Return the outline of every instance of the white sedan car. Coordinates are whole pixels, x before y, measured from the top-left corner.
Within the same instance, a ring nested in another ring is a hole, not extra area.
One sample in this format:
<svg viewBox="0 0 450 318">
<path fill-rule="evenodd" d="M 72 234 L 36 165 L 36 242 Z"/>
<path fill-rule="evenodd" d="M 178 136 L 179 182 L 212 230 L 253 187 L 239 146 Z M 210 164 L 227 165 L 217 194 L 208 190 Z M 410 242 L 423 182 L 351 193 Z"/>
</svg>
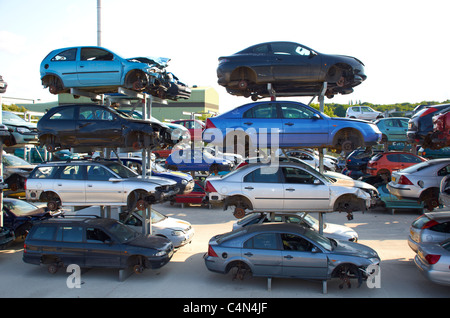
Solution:
<svg viewBox="0 0 450 318">
<path fill-rule="evenodd" d="M 209 194 L 209 199 L 211 203 L 223 201 L 225 210 L 229 206 L 235 206 L 234 216 L 241 219 L 246 213 L 246 209 L 253 212 L 325 212 L 342 211 L 348 213 L 348 219 L 352 218 L 351 213 L 355 211 L 364 211 L 371 206 L 371 197 L 369 193 L 360 188 L 354 186 L 354 182 L 342 179 L 332 179 L 321 174 L 306 164 L 286 162 L 279 162 L 275 164 L 267 164 L 261 163 L 249 164 L 226 175 L 219 177 L 207 177 L 206 190 Z"/>
</svg>

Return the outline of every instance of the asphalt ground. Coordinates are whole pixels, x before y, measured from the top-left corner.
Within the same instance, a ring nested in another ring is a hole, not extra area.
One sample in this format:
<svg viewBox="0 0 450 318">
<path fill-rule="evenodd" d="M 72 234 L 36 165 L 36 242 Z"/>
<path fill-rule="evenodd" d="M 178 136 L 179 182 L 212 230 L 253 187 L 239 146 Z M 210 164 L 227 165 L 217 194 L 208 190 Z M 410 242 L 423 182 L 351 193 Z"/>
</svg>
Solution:
<svg viewBox="0 0 450 318">
<path fill-rule="evenodd" d="M 267 278 L 247 277 L 243 280 L 233 279 L 232 274 L 226 275 L 210 272 L 204 264 L 203 256 L 207 251 L 209 239 L 214 235 L 230 231 L 235 220 L 230 210 L 224 211 L 222 207 L 204 208 L 197 206 L 183 207 L 167 203 L 153 206 L 155 209 L 167 215 L 189 221 L 195 229 L 195 235 L 191 243 L 178 249 L 168 264 L 158 270 L 146 270 L 140 274 L 131 274 L 121 281 L 119 277 L 119 271 L 115 269 L 91 269 L 81 272 L 79 288 L 68 288 L 68 282 L 75 282 L 63 268 L 55 274 L 49 274 L 46 267 L 27 264 L 22 261 L 23 241 L 18 240 L 7 249 L 0 251 L 0 298 L 67 298 L 122 298 L 131 299 L 150 298 L 162 300 L 167 304 L 167 299 L 177 299 L 178 311 L 188 305 L 187 311 L 196 309 L 192 307 L 191 299 L 198 303 L 212 299 L 236 303 L 239 300 L 250 300 L 259 304 L 277 299 L 289 300 L 293 298 L 316 299 L 381 299 L 450 298 L 450 286 L 443 286 L 432 283 L 419 272 L 413 261 L 415 254 L 408 246 L 407 241 L 410 225 L 420 214 L 414 210 L 401 210 L 392 215 L 381 209 L 371 210 L 364 213 L 356 212 L 352 221 L 347 220 L 346 213 L 329 213 L 325 215 L 325 222 L 341 224 L 354 228 L 359 233 L 359 242 L 374 248 L 382 259 L 377 283 L 370 286 L 365 283 L 358 288 L 355 281 L 350 288 L 338 288 L 341 282 L 337 279 L 329 280 L 324 293 L 322 282 L 296 279 L 275 278 L 269 283 Z"/>
</svg>

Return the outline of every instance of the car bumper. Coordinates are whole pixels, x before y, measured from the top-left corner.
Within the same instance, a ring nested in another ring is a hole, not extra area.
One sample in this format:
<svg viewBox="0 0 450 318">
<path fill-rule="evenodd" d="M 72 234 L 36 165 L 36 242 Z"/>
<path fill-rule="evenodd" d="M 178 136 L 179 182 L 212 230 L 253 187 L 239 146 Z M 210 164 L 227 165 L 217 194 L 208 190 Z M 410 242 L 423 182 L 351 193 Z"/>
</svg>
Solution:
<svg viewBox="0 0 450 318">
<path fill-rule="evenodd" d="M 419 270 L 426 278 L 435 283 L 443 285 L 450 285 L 450 277 L 447 270 L 446 272 L 442 271 L 434 270 L 432 266 L 429 265 L 424 263 L 418 255 L 416 255 L 414 259 L 414 262 L 416 266 Z"/>
<path fill-rule="evenodd" d="M 191 230 L 184 234 L 185 235 L 177 236 L 172 236 L 171 238 L 172 244 L 173 242 L 174 247 L 178 248 L 190 243 L 191 243 L 195 233 L 193 229 L 191 229 Z"/>
<path fill-rule="evenodd" d="M 390 193 L 400 199 L 406 199 L 417 200 L 420 196 L 420 192 L 419 194 L 413 185 L 404 185 L 392 184 L 392 182 L 389 182 L 386 187 Z"/>
<path fill-rule="evenodd" d="M 414 241 L 411 237 L 410 235 L 408 238 L 408 244 L 411 249 L 416 253 L 418 252 L 418 243 Z"/>
</svg>

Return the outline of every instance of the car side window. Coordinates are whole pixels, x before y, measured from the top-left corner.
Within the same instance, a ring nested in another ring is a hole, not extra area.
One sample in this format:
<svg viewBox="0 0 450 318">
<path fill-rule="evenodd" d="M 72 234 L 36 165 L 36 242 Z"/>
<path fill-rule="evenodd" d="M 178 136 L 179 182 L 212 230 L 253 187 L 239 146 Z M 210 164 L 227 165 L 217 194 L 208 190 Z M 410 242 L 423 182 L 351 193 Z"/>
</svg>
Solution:
<svg viewBox="0 0 450 318">
<path fill-rule="evenodd" d="M 244 113 L 243 118 L 258 118 L 265 119 L 278 118 L 277 110 L 277 106 L 276 104 L 268 103 L 269 104 L 258 105 L 248 110 Z"/>
<path fill-rule="evenodd" d="M 98 48 L 81 48 L 81 61 L 100 61 L 98 60 L 105 61 L 111 61 L 114 59 L 114 55 L 112 53 L 102 49 Z"/>
<path fill-rule="evenodd" d="M 299 106 L 301 105 L 296 105 L 282 104 L 281 107 L 282 118 L 293 119 L 312 119 L 315 113 L 309 109 L 305 107 Z"/>
<path fill-rule="evenodd" d="M 281 234 L 281 238 L 283 247 L 284 250 L 299 251 L 307 252 L 311 252 L 314 245 L 305 239 L 299 236 L 293 234 L 289 234 L 285 233 L 286 234 Z"/>
<path fill-rule="evenodd" d="M 65 167 L 64 167 L 60 174 L 60 179 L 73 180 L 81 180 L 83 179 L 83 175 L 82 171 L 81 166 L 74 165 L 70 165 Z"/>
<path fill-rule="evenodd" d="M 91 165 L 93 166 L 88 166 L 87 171 L 87 178 L 88 180 L 97 181 L 106 181 L 110 179 L 111 178 L 115 177 L 112 173 L 103 167 L 95 165 Z"/>
<path fill-rule="evenodd" d="M 244 242 L 244 248 L 257 249 L 276 250 L 278 249 L 277 238 L 277 234 L 275 233 L 263 233 L 255 236 Z"/>
<path fill-rule="evenodd" d="M 289 167 L 283 167 L 282 170 L 284 175 L 285 181 L 285 183 L 296 184 L 313 184 L 315 179 L 316 179 L 314 176 L 307 172 L 301 169 Z"/>
<path fill-rule="evenodd" d="M 74 118 L 74 108 L 67 108 L 59 111 L 58 111 L 49 117 L 49 120 L 73 120 Z"/>
<path fill-rule="evenodd" d="M 85 106 L 87 107 L 80 107 L 79 115 L 79 119 L 82 120 L 104 120 L 111 121 L 113 120 L 117 117 L 110 112 L 108 110 L 97 107 Z"/>
<path fill-rule="evenodd" d="M 35 240 L 53 240 L 56 231 L 56 227 L 52 226 L 39 226 L 33 233 L 31 238 Z"/>
<path fill-rule="evenodd" d="M 445 176 L 449 174 L 450 174 L 450 165 L 447 165 L 447 166 L 440 169 L 437 174 L 439 176 Z"/>
<path fill-rule="evenodd" d="M 269 167 L 267 168 L 259 168 L 253 171 L 248 174 L 243 178 L 243 182 L 250 183 L 280 183 L 279 175 L 278 170 L 279 169 L 275 170 L 274 169 Z"/>
<path fill-rule="evenodd" d="M 54 166 L 46 167 L 48 166 L 41 166 L 43 167 L 39 167 L 36 169 L 34 171 L 30 177 L 30 178 L 39 179 L 49 179 L 54 178 L 55 175 L 58 170 L 58 167 Z"/>
<path fill-rule="evenodd" d="M 51 60 L 52 61 L 75 61 L 76 59 L 77 48 L 73 48 L 61 52 L 55 55 Z"/>
<path fill-rule="evenodd" d="M 71 242 L 82 242 L 83 240 L 83 227 L 71 226 L 62 226 L 58 229 L 56 237 L 56 241 Z"/>
<path fill-rule="evenodd" d="M 111 241 L 111 240 L 110 236 L 100 229 L 92 227 L 88 227 L 87 229 L 86 227 L 86 241 L 89 243 L 106 243 Z"/>
</svg>

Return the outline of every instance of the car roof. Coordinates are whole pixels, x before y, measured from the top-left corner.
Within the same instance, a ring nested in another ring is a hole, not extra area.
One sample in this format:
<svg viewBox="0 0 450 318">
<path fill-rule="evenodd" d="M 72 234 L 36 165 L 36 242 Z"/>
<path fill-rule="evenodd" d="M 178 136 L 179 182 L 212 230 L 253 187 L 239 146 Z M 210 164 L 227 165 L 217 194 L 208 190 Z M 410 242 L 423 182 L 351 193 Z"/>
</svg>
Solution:
<svg viewBox="0 0 450 318">
<path fill-rule="evenodd" d="M 282 232 L 295 232 L 301 234 L 303 234 L 308 231 L 311 231 L 306 228 L 297 224 L 280 222 L 281 223 L 265 223 L 249 225 L 247 228 L 247 233 L 252 233 L 261 231 Z"/>
<path fill-rule="evenodd" d="M 58 217 L 50 218 L 43 220 L 36 224 L 73 224 L 78 223 L 76 224 L 85 223 L 91 225 L 100 225 L 104 226 L 110 224 L 117 223 L 117 221 L 113 219 L 96 217 L 97 216 L 66 216 L 62 217 Z"/>
</svg>

